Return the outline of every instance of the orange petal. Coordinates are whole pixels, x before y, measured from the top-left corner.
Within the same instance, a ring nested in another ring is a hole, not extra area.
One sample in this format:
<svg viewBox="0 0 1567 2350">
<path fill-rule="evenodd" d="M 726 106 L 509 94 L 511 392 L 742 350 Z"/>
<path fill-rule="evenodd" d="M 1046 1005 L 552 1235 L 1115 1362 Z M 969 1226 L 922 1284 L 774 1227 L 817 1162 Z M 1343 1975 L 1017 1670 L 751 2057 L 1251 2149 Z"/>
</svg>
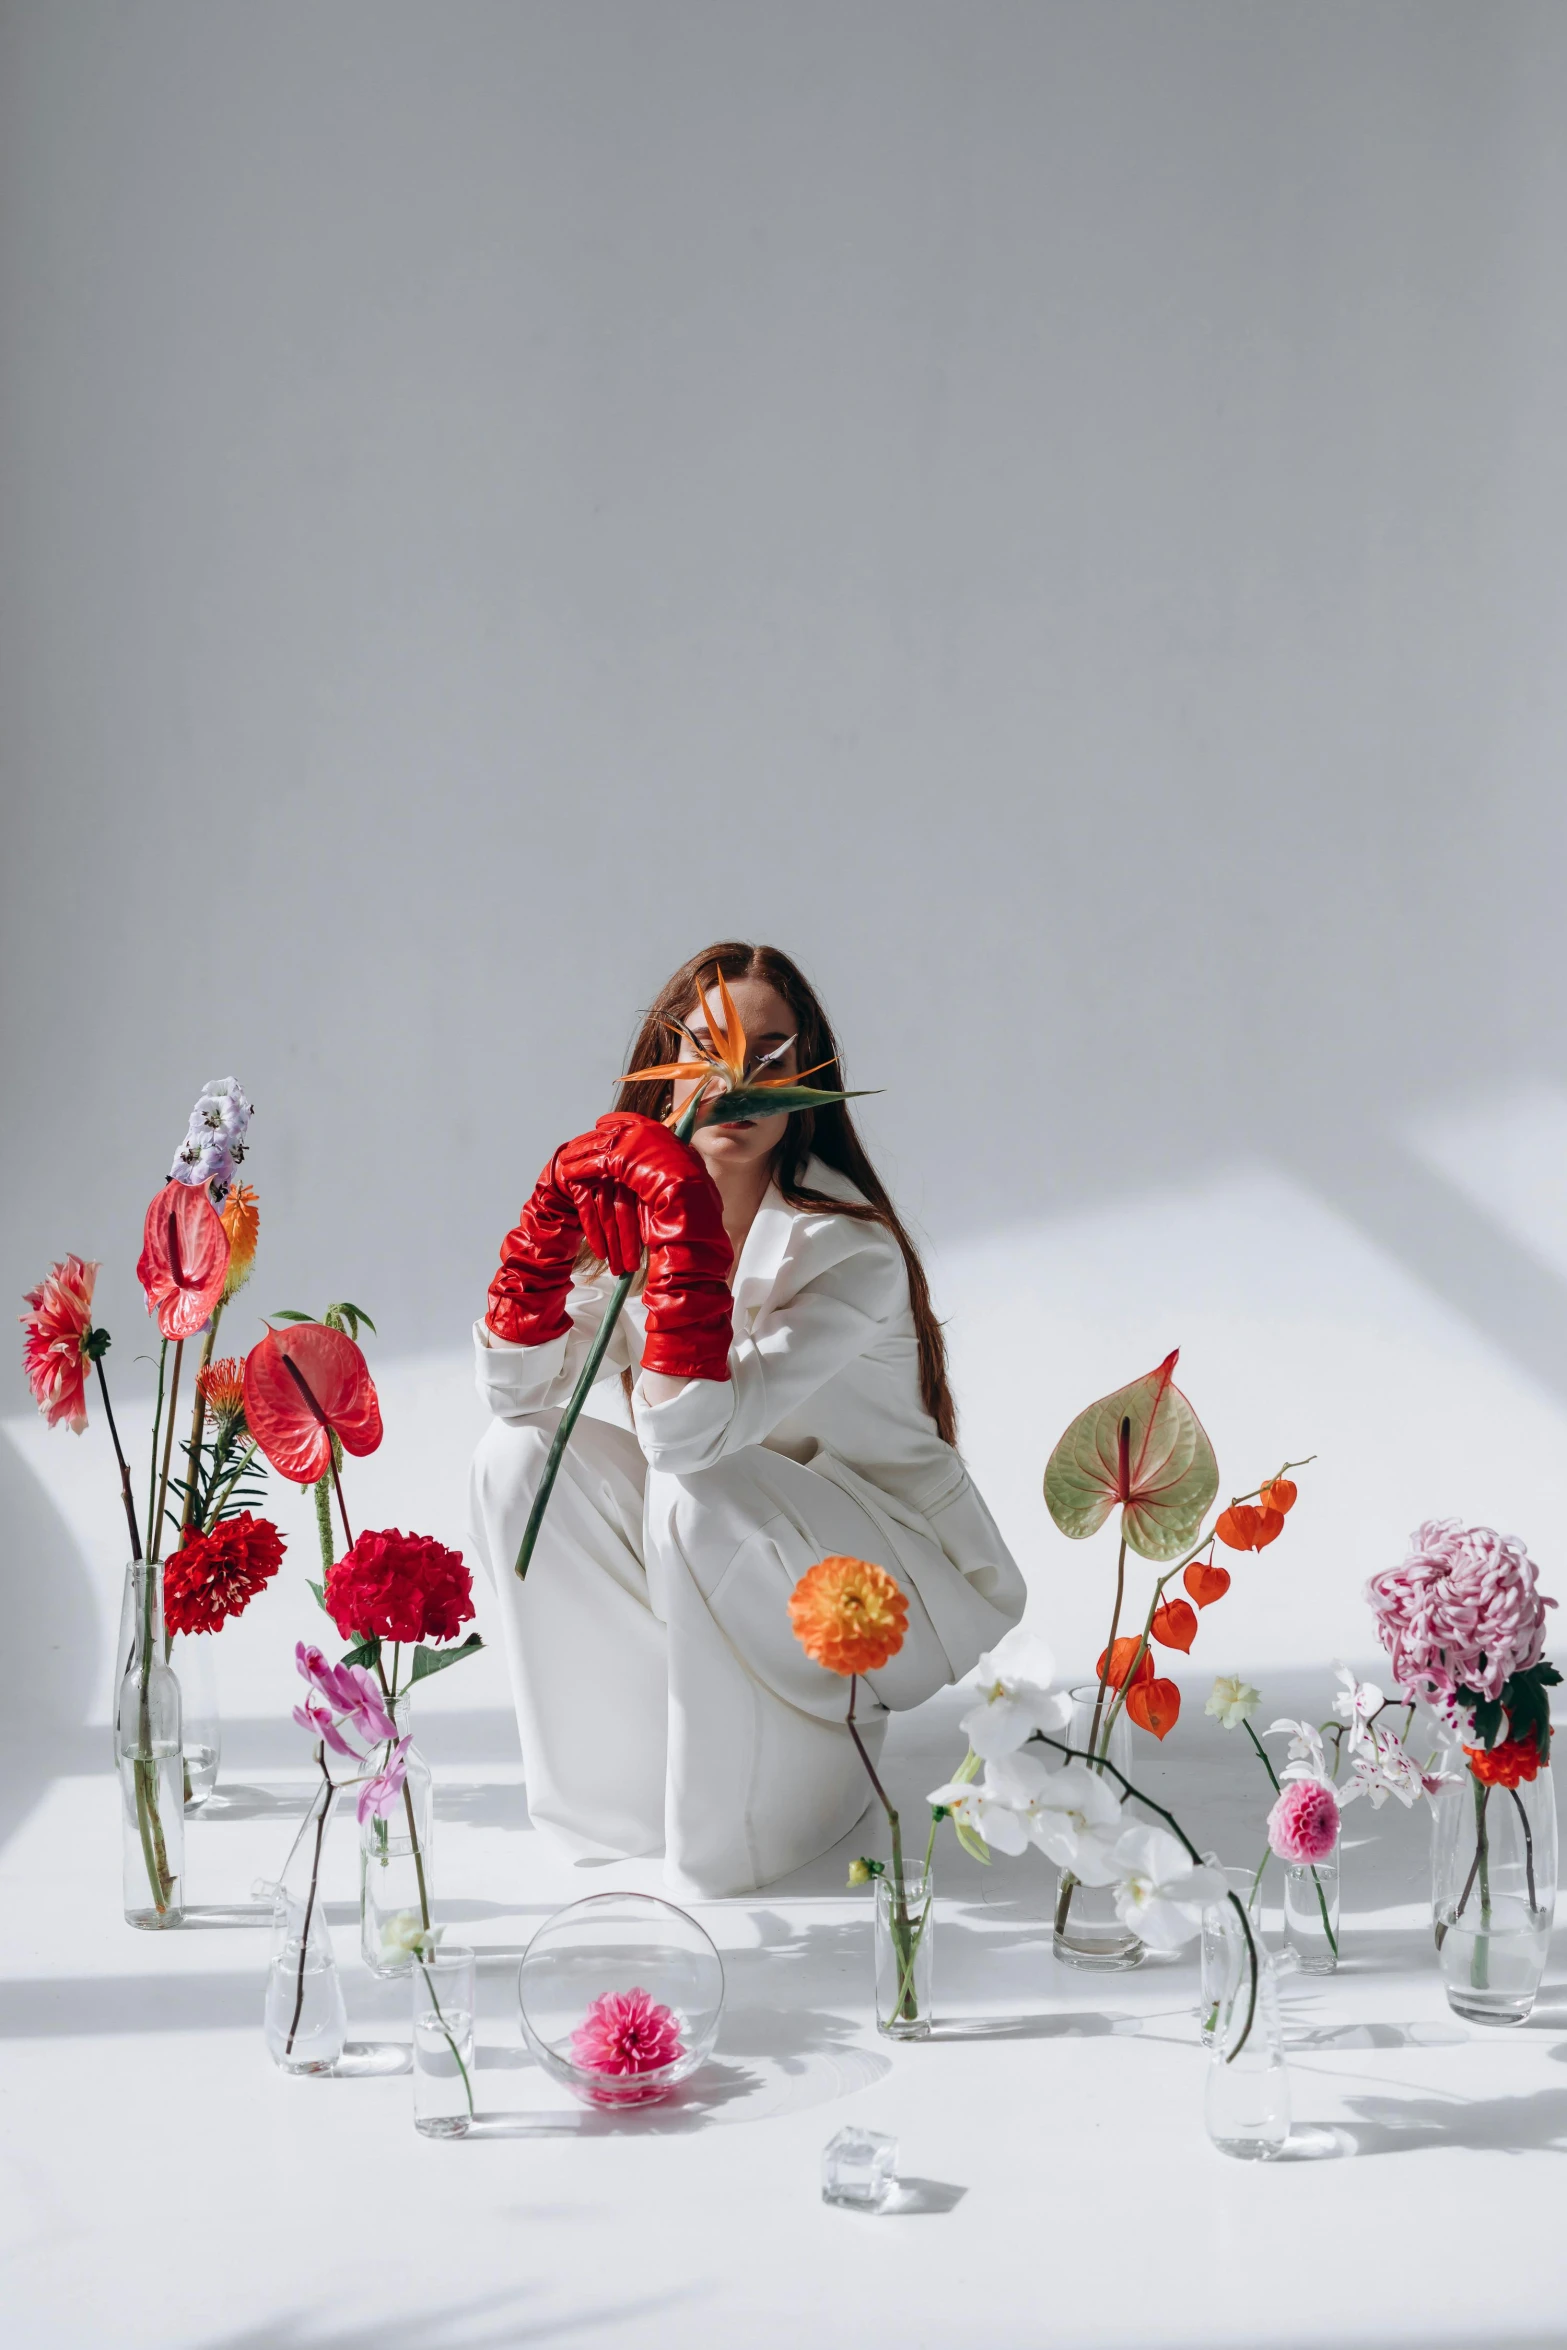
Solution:
<svg viewBox="0 0 1567 2350">
<path fill-rule="evenodd" d="M 1133 1720 L 1161 1741 L 1175 1725 L 1180 1711 L 1180 1692 L 1175 1683 L 1167 1679 L 1157 1678 L 1132 1689 L 1126 1700 L 1126 1710 Z"/>
<path fill-rule="evenodd" d="M 1230 1587 L 1231 1579 L 1229 1571 L 1207 1562 L 1194 1562 L 1184 1571 L 1183 1582 L 1186 1590 L 1199 1609 L 1212 1604 L 1223 1597 Z"/>
<path fill-rule="evenodd" d="M 1296 1484 L 1285 1476 L 1274 1480 L 1263 1489 L 1259 1498 L 1262 1506 L 1286 1514 L 1296 1502 L 1298 1490 Z"/>
<path fill-rule="evenodd" d="M 1195 1609 L 1183 1600 L 1176 1600 L 1158 1608 L 1152 1617 L 1151 1636 L 1162 1644 L 1188 1654 L 1197 1635 L 1198 1621 Z"/>
<path fill-rule="evenodd" d="M 1284 1528 L 1284 1514 L 1276 1508 L 1264 1506 L 1257 1512 L 1258 1524 L 1254 1547 L 1259 1550 L 1277 1538 Z"/>
<path fill-rule="evenodd" d="M 1102 1652 L 1095 1668 L 1096 1677 L 1103 1677 L 1111 1688 L 1119 1689 L 1125 1680 L 1135 1654 L 1141 1643 L 1135 1635 L 1116 1639 L 1112 1651 Z M 1151 1654 L 1145 1649 L 1136 1672 L 1136 1685 L 1141 1685 L 1152 1679 L 1154 1670 Z M 1106 1673 L 1106 1655 L 1111 1660 Z"/>
<path fill-rule="evenodd" d="M 1255 1505 L 1240 1503 L 1227 1508 L 1216 1521 L 1215 1532 L 1219 1540 L 1229 1547 L 1239 1550 L 1256 1549 L 1261 1515 Z"/>
</svg>

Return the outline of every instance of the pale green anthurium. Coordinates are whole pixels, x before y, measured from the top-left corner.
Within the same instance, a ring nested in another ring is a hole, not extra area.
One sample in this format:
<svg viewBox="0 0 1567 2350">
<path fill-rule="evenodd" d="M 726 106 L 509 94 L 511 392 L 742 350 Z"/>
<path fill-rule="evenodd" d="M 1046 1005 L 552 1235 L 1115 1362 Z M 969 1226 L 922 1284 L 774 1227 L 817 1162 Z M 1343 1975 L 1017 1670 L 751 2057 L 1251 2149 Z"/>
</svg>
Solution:
<svg viewBox="0 0 1567 2350">
<path fill-rule="evenodd" d="M 1177 1349 L 1152 1373 L 1094 1403 L 1072 1421 L 1052 1452 L 1044 1475 L 1044 1497 L 1055 1525 L 1071 1539 L 1084 1539 L 1099 1531 L 1117 1505 L 1123 1509 L 1122 1529 L 1129 1548 L 1160 1564 L 1175 1559 L 1193 1543 L 1218 1489 L 1218 1467 L 1211 1443 L 1185 1396 L 1172 1382 Z"/>
</svg>

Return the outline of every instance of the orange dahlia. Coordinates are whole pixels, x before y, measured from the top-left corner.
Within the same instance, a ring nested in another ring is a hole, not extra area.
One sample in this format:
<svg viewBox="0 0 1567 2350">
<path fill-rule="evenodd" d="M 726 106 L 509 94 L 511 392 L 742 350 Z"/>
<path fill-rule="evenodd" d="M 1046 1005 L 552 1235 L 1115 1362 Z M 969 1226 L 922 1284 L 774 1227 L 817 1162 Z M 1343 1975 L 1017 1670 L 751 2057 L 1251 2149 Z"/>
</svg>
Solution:
<svg viewBox="0 0 1567 2350">
<path fill-rule="evenodd" d="M 895 1580 L 878 1566 L 849 1556 L 827 1556 L 806 1572 L 795 1585 L 789 1601 L 790 1625 L 810 1658 L 832 1672 L 848 1676 L 878 1670 L 902 1648 L 907 1628 L 908 1602 Z"/>
</svg>

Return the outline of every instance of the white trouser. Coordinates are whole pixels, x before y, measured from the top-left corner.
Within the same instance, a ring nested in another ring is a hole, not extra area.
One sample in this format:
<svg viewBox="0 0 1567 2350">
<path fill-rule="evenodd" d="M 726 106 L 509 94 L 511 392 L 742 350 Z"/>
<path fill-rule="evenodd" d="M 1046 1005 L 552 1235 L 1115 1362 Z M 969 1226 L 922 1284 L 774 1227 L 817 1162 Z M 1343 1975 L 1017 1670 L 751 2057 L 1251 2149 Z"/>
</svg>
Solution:
<svg viewBox="0 0 1567 2350">
<path fill-rule="evenodd" d="M 857 1717 L 873 1759 L 878 1758 L 887 1710 L 915 1706 L 952 1678 L 952 1667 L 909 1576 L 873 1519 L 851 1493 L 807 1465 L 753 1446 L 687 1477 L 649 1469 L 630 1431 L 583 1417 L 566 1451 L 525 1584 L 511 1570 L 559 1412 L 492 1423 L 475 1456 L 472 1499 L 475 1535 L 497 1596 L 520 1730 L 532 1819 L 581 1855 L 664 1853 L 671 1889 L 697 1898 L 749 1892 L 800 1867 L 850 1831 L 871 1797 L 866 1774 L 844 1727 L 849 1683 L 809 1660 L 792 1633 L 786 1603 L 797 1578 L 824 1555 L 843 1553 L 875 1562 L 894 1574 L 910 1600 L 907 1639 L 885 1669 L 860 1684 Z M 920 1577 L 963 1579 L 930 1538 Z"/>
</svg>

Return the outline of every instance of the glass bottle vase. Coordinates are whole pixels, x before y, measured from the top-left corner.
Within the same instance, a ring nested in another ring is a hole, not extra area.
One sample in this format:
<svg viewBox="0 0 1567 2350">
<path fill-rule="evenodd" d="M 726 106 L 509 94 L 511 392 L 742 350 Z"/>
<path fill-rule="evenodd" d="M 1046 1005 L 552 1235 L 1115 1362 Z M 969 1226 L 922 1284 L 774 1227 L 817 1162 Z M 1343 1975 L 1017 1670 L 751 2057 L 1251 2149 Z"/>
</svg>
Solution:
<svg viewBox="0 0 1567 2350">
<path fill-rule="evenodd" d="M 1257 1977 L 1255 2009 L 1251 2011 L 1251 1973 L 1240 1928 L 1229 1903 L 1221 1905 L 1232 1959 L 1217 2028 L 1209 2055 L 1204 2107 L 1206 2132 L 1217 2151 L 1237 2160 L 1274 2160 L 1283 2150 L 1292 2128 L 1290 2084 L 1283 2042 L 1273 1961 L 1255 1934 Z"/>
<path fill-rule="evenodd" d="M 1232 1992 L 1232 1972 L 1243 1954 L 1243 1942 L 1234 1929 L 1233 1913 L 1227 1902 L 1214 1904 L 1204 1911 L 1200 1939 L 1200 1991 L 1197 2011 L 1203 2045 L 1211 2048 L 1216 2042 L 1226 2004 Z M 1245 1908 L 1259 1946 L 1261 1941 L 1261 1889 L 1259 1873 L 1255 1868 L 1222 1865 L 1215 1854 L 1204 1854 L 1207 1865 L 1220 1867 L 1228 1887 Z"/>
<path fill-rule="evenodd" d="M 1057 1958 L 1079 1968 L 1121 1971 L 1138 1965 L 1144 1956 L 1144 1946 L 1135 1933 L 1121 1922 L 1116 1910 L 1115 1887 L 1093 1887 L 1082 1884 L 1067 1870 L 1058 1873 L 1052 1949 Z M 1102 1700 L 1097 1681 L 1073 1688 L 1069 1693 L 1071 1710 L 1065 1741 L 1080 1751 L 1106 1760 L 1124 1773 L 1130 1770 L 1130 1731 L 1124 1708 L 1115 1712 L 1119 1692 L 1106 1686 Z M 1117 1780 L 1108 1781 L 1119 1799 L 1121 1791 Z"/>
<path fill-rule="evenodd" d="M 1523 2023 L 1532 2011 L 1546 1963 L 1554 1911 L 1557 1870 L 1557 1831 L 1552 1772 L 1547 1763 L 1515 1786 L 1482 1783 L 1470 1769 L 1443 1787 L 1436 1800 L 1433 1824 L 1433 1927 L 1449 2007 L 1466 2021 L 1499 2025 Z"/>
<path fill-rule="evenodd" d="M 388 1816 L 367 1815 L 360 1826 L 361 1954 L 370 1972 L 384 1978 L 408 1973 L 412 1964 L 412 1944 L 432 1925 L 434 1888 L 431 1861 L 433 1833 L 433 1783 L 430 1767 L 415 1744 L 406 1748 L 404 1786 Z M 399 1739 L 411 1733 L 411 1693 L 404 1691 L 389 1706 Z M 392 1752 L 390 1745 L 374 1750 L 366 1769 L 385 1769 Z"/>
<path fill-rule="evenodd" d="M 182 1924 L 184 1865 L 183 1834 L 184 1801 L 181 1698 L 178 1681 L 165 1656 L 161 1563 L 139 1560 L 128 1566 L 122 1620 L 121 1673 L 115 1699 L 114 1744 L 121 1796 L 124 1911 L 128 1924 L 156 1931 Z"/>
<path fill-rule="evenodd" d="M 320 1887 L 313 1893 L 278 1890 L 274 1914 L 272 1950 L 268 1969 L 264 2016 L 264 2035 L 269 2055 L 281 2071 L 298 2074 L 329 2074 L 341 2058 L 346 2040 L 346 2009 Z"/>
<path fill-rule="evenodd" d="M 875 1991 L 877 2027 L 883 2035 L 897 2039 L 923 2039 L 930 2035 L 933 1974 L 934 1902 L 932 1877 L 919 1867 L 904 1866 L 901 1892 L 890 1869 L 875 1878 Z"/>
</svg>

